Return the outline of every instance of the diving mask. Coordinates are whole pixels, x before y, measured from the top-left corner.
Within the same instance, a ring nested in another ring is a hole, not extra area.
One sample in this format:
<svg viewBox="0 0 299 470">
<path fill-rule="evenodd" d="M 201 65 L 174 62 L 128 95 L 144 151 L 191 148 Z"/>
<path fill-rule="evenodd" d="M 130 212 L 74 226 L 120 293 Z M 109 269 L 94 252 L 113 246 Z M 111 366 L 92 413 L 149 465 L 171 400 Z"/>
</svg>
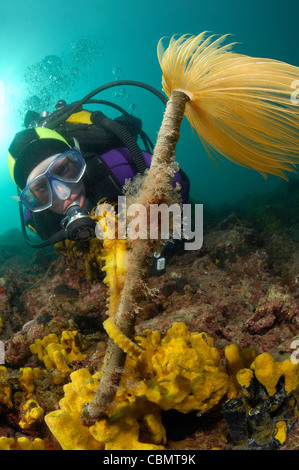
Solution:
<svg viewBox="0 0 299 470">
<path fill-rule="evenodd" d="M 31 212 L 38 212 L 50 208 L 53 203 L 53 193 L 61 200 L 65 200 L 70 197 L 71 191 L 67 183 L 78 183 L 84 174 L 86 167 L 85 160 L 79 151 L 73 148 L 66 151 L 56 157 L 44 172 L 40 174 L 27 184 L 19 196 L 21 201 Z"/>
</svg>

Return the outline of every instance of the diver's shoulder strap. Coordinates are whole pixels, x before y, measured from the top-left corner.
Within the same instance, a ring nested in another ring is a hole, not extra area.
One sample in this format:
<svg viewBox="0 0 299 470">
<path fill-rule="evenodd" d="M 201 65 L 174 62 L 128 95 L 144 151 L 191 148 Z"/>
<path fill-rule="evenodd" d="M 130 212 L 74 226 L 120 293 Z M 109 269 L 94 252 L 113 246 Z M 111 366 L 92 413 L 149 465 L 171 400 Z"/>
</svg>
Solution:
<svg viewBox="0 0 299 470">
<path fill-rule="evenodd" d="M 122 116 L 123 120 L 122 122 L 108 118 L 102 112 L 98 111 L 92 114 L 91 119 L 95 125 L 95 126 L 100 128 L 102 127 L 108 131 L 111 131 L 122 143 L 124 147 L 128 148 L 133 158 L 139 173 L 143 174 L 148 167 L 145 159 L 142 152 L 137 143 L 131 132 L 129 132 L 125 124 L 127 117 L 128 124 L 134 131 L 134 123 L 136 123 L 136 127 L 138 127 L 138 133 L 141 128 L 141 120 L 132 116 Z"/>
</svg>

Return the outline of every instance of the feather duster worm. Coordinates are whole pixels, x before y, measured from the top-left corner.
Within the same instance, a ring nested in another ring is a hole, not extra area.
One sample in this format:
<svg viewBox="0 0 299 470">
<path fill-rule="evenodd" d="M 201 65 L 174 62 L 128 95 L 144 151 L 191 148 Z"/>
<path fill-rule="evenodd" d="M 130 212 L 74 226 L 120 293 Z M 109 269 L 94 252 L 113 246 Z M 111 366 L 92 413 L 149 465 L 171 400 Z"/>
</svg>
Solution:
<svg viewBox="0 0 299 470">
<path fill-rule="evenodd" d="M 158 55 L 163 74 L 163 88 L 169 98 L 154 150 L 150 168 L 136 196 L 136 201 L 149 209 L 150 204 L 168 203 L 172 175 L 171 168 L 175 155 L 175 149 L 179 136 L 181 122 L 185 113 L 211 156 L 220 153 L 236 163 L 257 170 L 265 176 L 268 172 L 285 178 L 284 171 L 294 171 L 294 167 L 299 161 L 299 109 L 291 101 L 293 83 L 299 76 L 299 68 L 273 60 L 265 59 L 256 59 L 230 52 L 231 45 L 221 46 L 225 36 L 215 40 L 203 33 L 196 37 L 183 36 L 177 40 L 171 39 L 168 49 L 164 51 L 160 42 L 158 46 Z M 107 325 L 112 336 L 117 339 L 114 327 L 128 338 L 132 338 L 138 309 L 138 298 L 141 284 L 146 278 L 147 269 L 156 245 L 149 239 L 138 239 L 133 244 L 125 280 L 113 323 Z M 108 344 L 101 381 L 92 401 L 82 409 L 81 419 L 84 424 L 89 426 L 104 415 L 115 394 L 119 384 L 126 355 L 111 338 Z"/>
<path fill-rule="evenodd" d="M 291 98 L 294 91 L 294 81 L 299 79 L 299 68 L 276 60 L 250 57 L 229 51 L 235 43 L 222 45 L 228 35 L 217 38 L 202 33 L 197 36 L 183 36 L 177 39 L 171 38 L 168 48 L 164 52 L 161 39 L 158 45 L 158 56 L 163 75 L 162 83 L 164 92 L 170 97 L 172 91 L 177 90 L 186 93 L 190 99 L 186 106 L 185 115 L 201 140 L 209 156 L 213 158 L 219 153 L 239 165 L 257 170 L 266 178 L 267 172 L 287 179 L 283 171 L 295 171 L 294 167 L 299 161 L 299 103 L 296 107 Z"/>
</svg>

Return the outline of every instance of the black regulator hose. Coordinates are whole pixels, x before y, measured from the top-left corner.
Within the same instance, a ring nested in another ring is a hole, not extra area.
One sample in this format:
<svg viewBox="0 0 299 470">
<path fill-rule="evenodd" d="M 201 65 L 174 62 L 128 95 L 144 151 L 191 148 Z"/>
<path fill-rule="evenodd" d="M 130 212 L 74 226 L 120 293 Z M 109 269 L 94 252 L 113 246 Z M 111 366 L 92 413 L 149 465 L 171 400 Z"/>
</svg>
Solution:
<svg viewBox="0 0 299 470">
<path fill-rule="evenodd" d="M 74 113 L 78 110 L 92 98 L 99 93 L 104 91 L 110 88 L 118 86 L 125 86 L 125 85 L 141 87 L 151 92 L 156 96 L 166 105 L 168 99 L 161 93 L 153 87 L 142 82 L 126 80 L 121 80 L 119 81 L 115 81 L 101 86 L 88 94 L 81 100 L 65 106 L 60 110 L 47 116 L 43 123 L 43 126 L 48 128 L 53 129 L 60 124 L 65 121 Z"/>
<path fill-rule="evenodd" d="M 107 117 L 100 111 L 95 111 L 97 112 L 92 113 L 91 118 L 93 124 L 100 127 L 101 126 L 108 130 L 112 132 L 120 139 L 124 146 L 128 148 L 133 158 L 136 165 L 137 169 L 140 174 L 144 173 L 148 167 L 145 159 L 139 147 L 134 139 L 124 126 L 123 126 L 118 122 Z"/>
</svg>

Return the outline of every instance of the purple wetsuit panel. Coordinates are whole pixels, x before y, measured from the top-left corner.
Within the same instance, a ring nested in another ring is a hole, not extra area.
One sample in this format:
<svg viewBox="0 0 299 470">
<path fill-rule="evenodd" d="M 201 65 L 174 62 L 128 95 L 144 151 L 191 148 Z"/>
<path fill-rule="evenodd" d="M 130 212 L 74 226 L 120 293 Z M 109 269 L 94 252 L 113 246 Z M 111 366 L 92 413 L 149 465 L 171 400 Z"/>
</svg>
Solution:
<svg viewBox="0 0 299 470">
<path fill-rule="evenodd" d="M 127 148 L 120 148 L 116 149 L 113 149 L 100 156 L 106 163 L 109 167 L 114 175 L 122 186 L 127 178 L 133 180 L 137 172 L 136 166 L 132 156 Z M 181 187 L 181 194 L 183 203 L 186 203 L 188 199 L 188 190 L 186 182 L 183 179 L 180 173 L 176 172 L 174 176 L 173 183 L 174 188 L 178 182 Z M 148 167 L 150 167 L 152 155 L 146 152 L 142 152 L 145 159 Z"/>
</svg>

